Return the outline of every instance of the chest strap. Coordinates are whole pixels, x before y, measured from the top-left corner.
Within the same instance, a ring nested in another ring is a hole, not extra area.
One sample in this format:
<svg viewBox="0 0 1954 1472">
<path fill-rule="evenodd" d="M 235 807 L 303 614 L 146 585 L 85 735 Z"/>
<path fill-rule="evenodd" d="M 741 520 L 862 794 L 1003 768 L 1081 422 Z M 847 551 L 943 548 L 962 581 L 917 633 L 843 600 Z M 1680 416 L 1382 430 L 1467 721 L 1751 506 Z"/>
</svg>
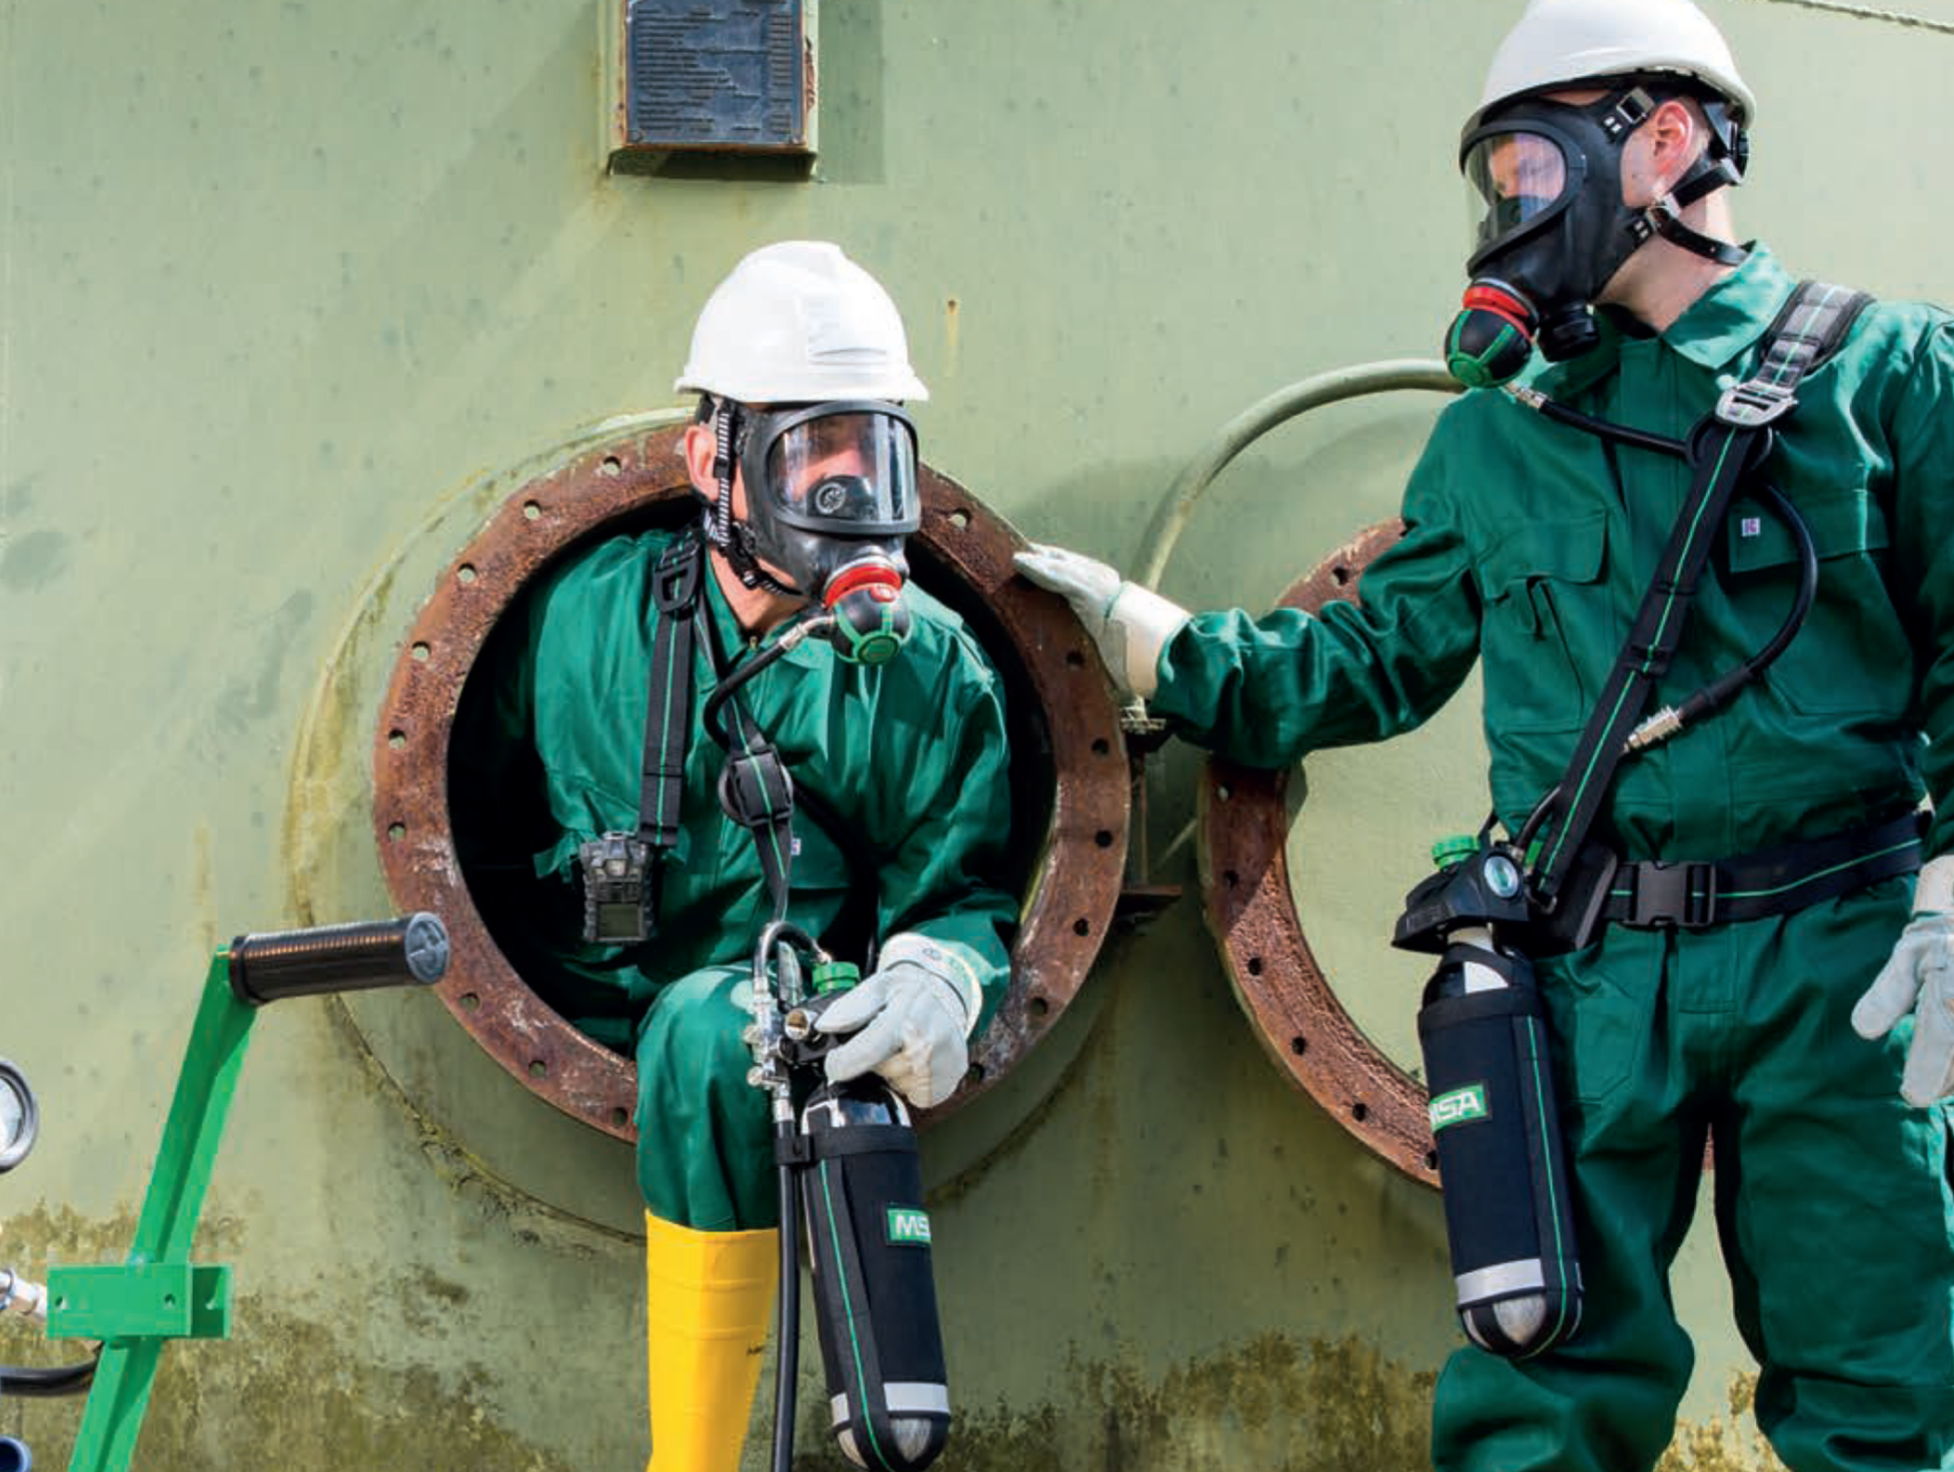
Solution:
<svg viewBox="0 0 1954 1472">
<path fill-rule="evenodd" d="M 1606 800 L 1613 776 L 1654 689 L 1674 660 L 1723 514 L 1741 484 L 1767 462 L 1774 444 L 1773 424 L 1796 406 L 1797 384 L 1843 341 L 1869 297 L 1847 289 L 1809 281 L 1801 283 L 1764 337 L 1759 367 L 1750 379 L 1723 392 L 1714 410 L 1693 428 L 1688 444 L 1693 483 L 1629 633 L 1563 776 L 1528 826 L 1547 834 L 1543 855 L 1531 878 L 1536 897 L 1550 908 L 1577 866 L 1584 841 Z"/>
<path fill-rule="evenodd" d="M 1626 861 L 1617 868 L 1600 916 L 1631 928 L 1671 928 L 1692 930 L 1790 912 L 1919 869 L 1923 855 L 1924 814 L 1912 813 L 1891 821 L 1715 861 Z"/>
</svg>

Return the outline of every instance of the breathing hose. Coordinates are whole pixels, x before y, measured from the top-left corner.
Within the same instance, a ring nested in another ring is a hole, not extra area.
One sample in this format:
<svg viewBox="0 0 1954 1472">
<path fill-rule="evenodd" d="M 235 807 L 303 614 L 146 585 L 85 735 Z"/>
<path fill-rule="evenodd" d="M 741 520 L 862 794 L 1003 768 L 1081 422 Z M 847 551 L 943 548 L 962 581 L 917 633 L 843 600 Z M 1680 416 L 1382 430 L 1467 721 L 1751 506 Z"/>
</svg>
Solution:
<svg viewBox="0 0 1954 1472">
<path fill-rule="evenodd" d="M 774 1434 L 771 1472 L 793 1472 L 799 1351 L 800 1267 L 799 1261 L 798 1190 L 793 1168 L 783 1162 L 777 1167 L 779 1228 L 779 1300 L 777 1308 Z M 791 1117 L 774 1122 L 774 1136 L 778 1153 L 792 1144 L 796 1128 Z"/>
<path fill-rule="evenodd" d="M 719 710 L 740 688 L 812 634 L 821 632 L 834 623 L 833 615 L 811 610 L 795 621 L 772 643 L 743 661 L 737 662 L 719 679 L 703 710 L 702 721 L 715 744 L 728 749 L 732 742 L 719 721 Z"/>
</svg>

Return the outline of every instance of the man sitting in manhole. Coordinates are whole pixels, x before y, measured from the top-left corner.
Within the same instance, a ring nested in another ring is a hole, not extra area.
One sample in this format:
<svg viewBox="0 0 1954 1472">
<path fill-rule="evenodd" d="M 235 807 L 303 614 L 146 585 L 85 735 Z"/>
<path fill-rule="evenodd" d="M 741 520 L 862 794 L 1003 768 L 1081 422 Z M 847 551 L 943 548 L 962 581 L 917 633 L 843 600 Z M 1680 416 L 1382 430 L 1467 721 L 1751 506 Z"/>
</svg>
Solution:
<svg viewBox="0 0 1954 1472">
<path fill-rule="evenodd" d="M 1015 899 L 998 887 L 1011 811 L 1000 679 L 960 618 L 905 581 L 904 539 L 920 525 L 914 427 L 900 404 L 924 399 L 896 307 L 878 283 L 832 244 L 787 241 L 745 257 L 705 303 L 677 389 L 702 396 L 681 450 L 703 514 L 686 529 L 613 536 L 551 571 L 496 632 L 458 713 L 454 760 L 466 782 L 494 795 L 503 854 L 534 830 L 541 905 L 496 927 L 527 981 L 586 1034 L 637 1057 L 637 1176 L 647 1208 L 648 1333 L 654 1472 L 732 1472 L 738 1465 L 776 1281 L 778 1212 L 767 1094 L 747 1083 L 751 960 L 761 928 L 778 913 L 863 969 L 865 980 L 826 1014 L 828 1031 L 861 1028 L 825 1060 L 831 1080 L 876 1071 L 917 1107 L 944 1101 L 965 1076 L 969 1041 L 1003 996 Z M 832 631 L 766 657 L 809 611 L 832 614 Z M 792 816 L 779 811 L 769 746 L 791 776 Z"/>
</svg>

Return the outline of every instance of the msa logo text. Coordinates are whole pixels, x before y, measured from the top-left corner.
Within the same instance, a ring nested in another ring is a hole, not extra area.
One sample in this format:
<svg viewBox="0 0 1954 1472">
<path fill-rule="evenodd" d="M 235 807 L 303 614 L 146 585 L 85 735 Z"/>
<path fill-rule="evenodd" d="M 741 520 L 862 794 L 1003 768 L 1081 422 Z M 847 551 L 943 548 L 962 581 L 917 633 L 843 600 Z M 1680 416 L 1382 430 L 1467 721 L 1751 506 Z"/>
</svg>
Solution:
<svg viewBox="0 0 1954 1472">
<path fill-rule="evenodd" d="M 1429 1110 L 1430 1126 L 1435 1133 L 1454 1125 L 1488 1118 L 1489 1113 L 1485 1084 L 1476 1083 L 1430 1099 Z"/>
<path fill-rule="evenodd" d="M 919 1208 L 889 1207 L 886 1214 L 887 1241 L 894 1245 L 929 1245 L 931 1241 L 931 1227 L 926 1213 Z"/>
</svg>

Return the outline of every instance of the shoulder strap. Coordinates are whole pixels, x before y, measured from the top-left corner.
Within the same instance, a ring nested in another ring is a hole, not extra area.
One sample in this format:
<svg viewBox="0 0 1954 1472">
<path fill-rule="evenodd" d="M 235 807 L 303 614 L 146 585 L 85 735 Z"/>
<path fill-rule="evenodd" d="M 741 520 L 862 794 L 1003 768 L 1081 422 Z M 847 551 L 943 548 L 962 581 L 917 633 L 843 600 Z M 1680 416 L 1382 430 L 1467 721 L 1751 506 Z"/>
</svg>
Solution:
<svg viewBox="0 0 1954 1472">
<path fill-rule="evenodd" d="M 1694 593 L 1724 511 L 1739 485 L 1767 461 L 1773 446 L 1772 424 L 1795 407 L 1798 382 L 1836 350 L 1871 297 L 1847 289 L 1807 280 L 1801 283 L 1766 333 L 1757 372 L 1724 392 L 1713 411 L 1693 429 L 1688 442 L 1693 484 L 1626 641 L 1560 782 L 1545 804 L 1546 837 L 1532 877 L 1535 895 L 1549 907 L 1569 876 L 1587 834 L 1604 803 L 1614 773 L 1653 688 L 1672 662 L 1693 604 Z"/>
<path fill-rule="evenodd" d="M 652 597 L 658 616 L 652 647 L 640 794 L 638 838 L 650 847 L 650 869 L 645 912 L 647 936 L 656 935 L 659 895 L 665 854 L 678 843 L 685 766 L 690 734 L 695 632 L 694 616 L 699 606 L 704 559 L 698 538 L 689 529 L 664 549 L 653 572 Z"/>
<path fill-rule="evenodd" d="M 1845 341 L 1860 314 L 1874 300 L 1869 294 L 1813 280 L 1801 282 L 1764 335 L 1764 347 L 1757 372 L 1748 380 L 1725 391 L 1713 413 L 1716 420 L 1741 428 L 1755 428 L 1773 421 L 1794 406 L 1797 382 L 1828 360 Z"/>
</svg>

